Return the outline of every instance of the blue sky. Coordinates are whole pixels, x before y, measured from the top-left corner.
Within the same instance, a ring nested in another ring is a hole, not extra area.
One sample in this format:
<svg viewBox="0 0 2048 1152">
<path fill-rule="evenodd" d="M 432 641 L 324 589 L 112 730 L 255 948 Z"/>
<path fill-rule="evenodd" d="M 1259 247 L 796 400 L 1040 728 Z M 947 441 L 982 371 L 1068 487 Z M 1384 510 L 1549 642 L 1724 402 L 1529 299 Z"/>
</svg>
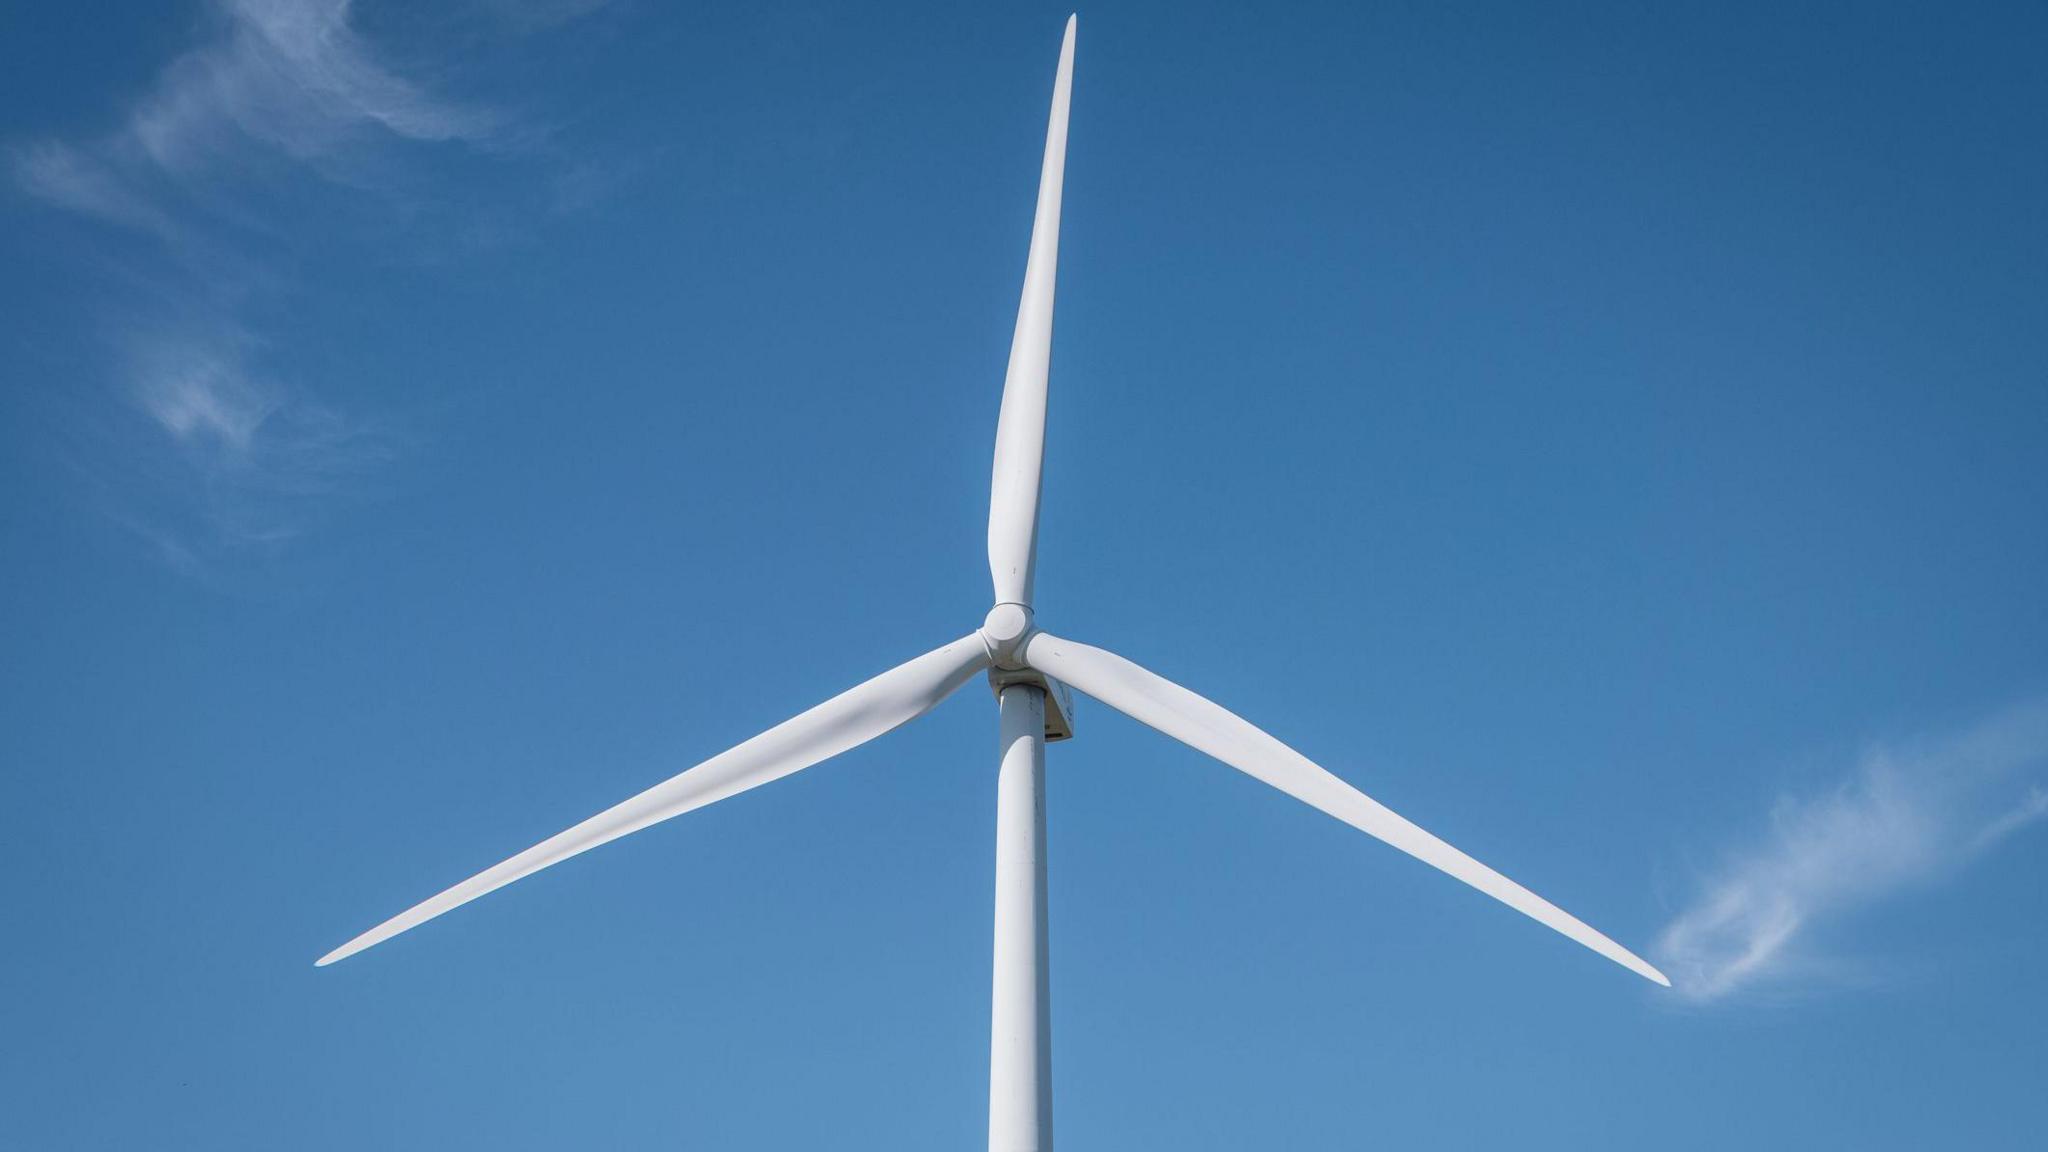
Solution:
<svg viewBox="0 0 2048 1152">
<path fill-rule="evenodd" d="M 582 0 L 249 3 L 10 7 L 0 37 L 0 446 L 0 911 L 0 1145 L 24 1148 L 966 1147 L 984 1130 L 995 711 L 977 685 L 914 726 L 810 771 L 587 855 L 329 970 L 312 959 L 419 898 L 980 621 L 988 461 L 1063 8 L 679 6 Z M 1040 621 L 1203 691 L 1672 972 L 1657 989 L 1359 834 L 1095 705 L 1049 760 L 1056 1127 L 1063 1147 L 2031 1147 L 2039 1142 L 2048 746 L 2048 185 L 2036 6 L 1300 7 L 1114 4 L 1081 12 L 1038 583 Z"/>
</svg>

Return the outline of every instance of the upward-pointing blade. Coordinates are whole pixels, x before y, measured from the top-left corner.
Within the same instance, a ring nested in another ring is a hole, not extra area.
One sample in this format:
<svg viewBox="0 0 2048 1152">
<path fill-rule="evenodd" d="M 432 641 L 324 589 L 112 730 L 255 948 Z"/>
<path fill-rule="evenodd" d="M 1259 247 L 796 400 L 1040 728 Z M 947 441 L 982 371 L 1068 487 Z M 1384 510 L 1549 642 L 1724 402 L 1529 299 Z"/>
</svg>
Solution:
<svg viewBox="0 0 2048 1152">
<path fill-rule="evenodd" d="M 988 665 L 987 649 L 977 633 L 887 671 L 455 886 L 368 931 L 316 961 L 321 967 L 343 959 L 525 876 L 627 834 L 788 775 L 872 740 L 924 714 Z"/>
<path fill-rule="evenodd" d="M 1039 632 L 1028 641 L 1024 657 L 1030 666 L 1196 749 L 1214 757 L 1474 887 L 1606 957 L 1659 984 L 1670 986 L 1661 972 L 1599 932 L 1385 807 L 1246 721 L 1210 701 L 1112 653 Z"/>
<path fill-rule="evenodd" d="M 988 554 L 996 601 L 1030 605 L 1032 601 L 1063 176 L 1077 19 L 1069 17 L 1056 75 L 1029 256 L 1004 387 L 995 446 L 988 534 Z"/>
</svg>

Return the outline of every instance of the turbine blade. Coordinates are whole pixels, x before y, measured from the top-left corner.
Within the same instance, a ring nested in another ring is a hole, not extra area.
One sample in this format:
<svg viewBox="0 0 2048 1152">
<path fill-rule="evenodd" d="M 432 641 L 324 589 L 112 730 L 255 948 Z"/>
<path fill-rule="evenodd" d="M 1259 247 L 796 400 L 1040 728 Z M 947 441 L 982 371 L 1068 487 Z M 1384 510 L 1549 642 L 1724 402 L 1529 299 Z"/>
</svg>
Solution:
<svg viewBox="0 0 2048 1152">
<path fill-rule="evenodd" d="M 988 664 L 987 649 L 978 634 L 971 634 L 869 680 L 480 873 L 365 932 L 316 961 L 319 967 L 341 960 L 514 881 L 627 834 L 791 774 L 874 739 L 926 713 Z"/>
<path fill-rule="evenodd" d="M 1024 655 L 1030 666 L 1164 733 L 1306 803 L 1470 885 L 1640 975 L 1668 987 L 1670 981 L 1654 967 L 1574 917 L 1383 806 L 1250 723 L 1210 701 L 1112 653 L 1040 632 L 1028 639 Z"/>
<path fill-rule="evenodd" d="M 1056 76 L 1030 248 L 1005 382 L 995 445 L 988 536 L 989 560 L 996 602 L 1032 603 L 1063 176 L 1077 17 L 1067 23 Z"/>
</svg>

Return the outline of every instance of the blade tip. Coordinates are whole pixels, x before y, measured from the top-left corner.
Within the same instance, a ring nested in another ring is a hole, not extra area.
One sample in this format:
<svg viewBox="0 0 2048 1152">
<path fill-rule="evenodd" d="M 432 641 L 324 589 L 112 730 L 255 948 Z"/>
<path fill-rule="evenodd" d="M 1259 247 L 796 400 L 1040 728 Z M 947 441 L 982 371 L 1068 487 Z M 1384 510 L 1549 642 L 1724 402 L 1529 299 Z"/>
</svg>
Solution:
<svg viewBox="0 0 2048 1152">
<path fill-rule="evenodd" d="M 324 968 L 349 957 L 363 950 L 368 944 L 359 938 L 332 950 L 315 961 L 315 968 Z"/>
<path fill-rule="evenodd" d="M 1627 958 L 1624 964 L 1633 971 L 1656 984 L 1668 988 L 1672 986 L 1671 981 L 1660 969 L 1632 953 L 1623 950 Z"/>
</svg>

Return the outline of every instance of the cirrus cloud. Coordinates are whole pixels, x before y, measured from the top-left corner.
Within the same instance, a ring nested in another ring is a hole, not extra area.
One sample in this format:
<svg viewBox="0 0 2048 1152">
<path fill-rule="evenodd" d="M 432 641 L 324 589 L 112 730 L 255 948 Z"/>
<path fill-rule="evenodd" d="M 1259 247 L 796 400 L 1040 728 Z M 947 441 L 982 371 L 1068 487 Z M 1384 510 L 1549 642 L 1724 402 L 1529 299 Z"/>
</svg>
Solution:
<svg viewBox="0 0 2048 1152">
<path fill-rule="evenodd" d="M 1762 832 L 1748 837 L 1703 884 L 1696 898 L 1663 929 L 1655 949 L 1681 995 L 1708 1002 L 1763 987 L 1808 984 L 1842 970 L 1810 947 L 1816 930 L 1872 908 L 1897 895 L 1952 878 L 2002 841 L 2048 815 L 2048 699 L 2038 699 L 2004 710 L 1959 733 L 1869 748 L 1851 770 L 1832 787 L 1814 794 L 1780 797 Z"/>
<path fill-rule="evenodd" d="M 497 142 L 512 126 L 508 118 L 478 104 L 447 98 L 393 64 L 356 28 L 351 0 L 212 0 L 200 42 L 166 66 L 110 132 L 86 141 L 42 140 L 13 145 L 10 168 L 18 188 L 49 206 L 101 226 L 98 248 L 121 252 L 117 282 L 99 296 L 116 398 L 158 438 L 153 445 L 110 435 L 98 486 L 110 492 L 133 480 L 151 485 L 109 509 L 185 570 L 251 545 L 269 547 L 300 534 L 320 498 L 391 455 L 390 423 L 318 394 L 264 335 L 258 304 L 278 299 L 290 279 L 281 269 L 300 266 L 297 237 L 318 234 L 318 220 L 259 206 L 279 182 L 298 176 L 355 190 L 376 189 L 369 162 L 380 150 Z M 594 2 L 563 9 L 559 0 L 536 11 L 548 19 L 586 14 Z M 123 237 L 143 237 L 144 250 L 111 248 Z"/>
</svg>

